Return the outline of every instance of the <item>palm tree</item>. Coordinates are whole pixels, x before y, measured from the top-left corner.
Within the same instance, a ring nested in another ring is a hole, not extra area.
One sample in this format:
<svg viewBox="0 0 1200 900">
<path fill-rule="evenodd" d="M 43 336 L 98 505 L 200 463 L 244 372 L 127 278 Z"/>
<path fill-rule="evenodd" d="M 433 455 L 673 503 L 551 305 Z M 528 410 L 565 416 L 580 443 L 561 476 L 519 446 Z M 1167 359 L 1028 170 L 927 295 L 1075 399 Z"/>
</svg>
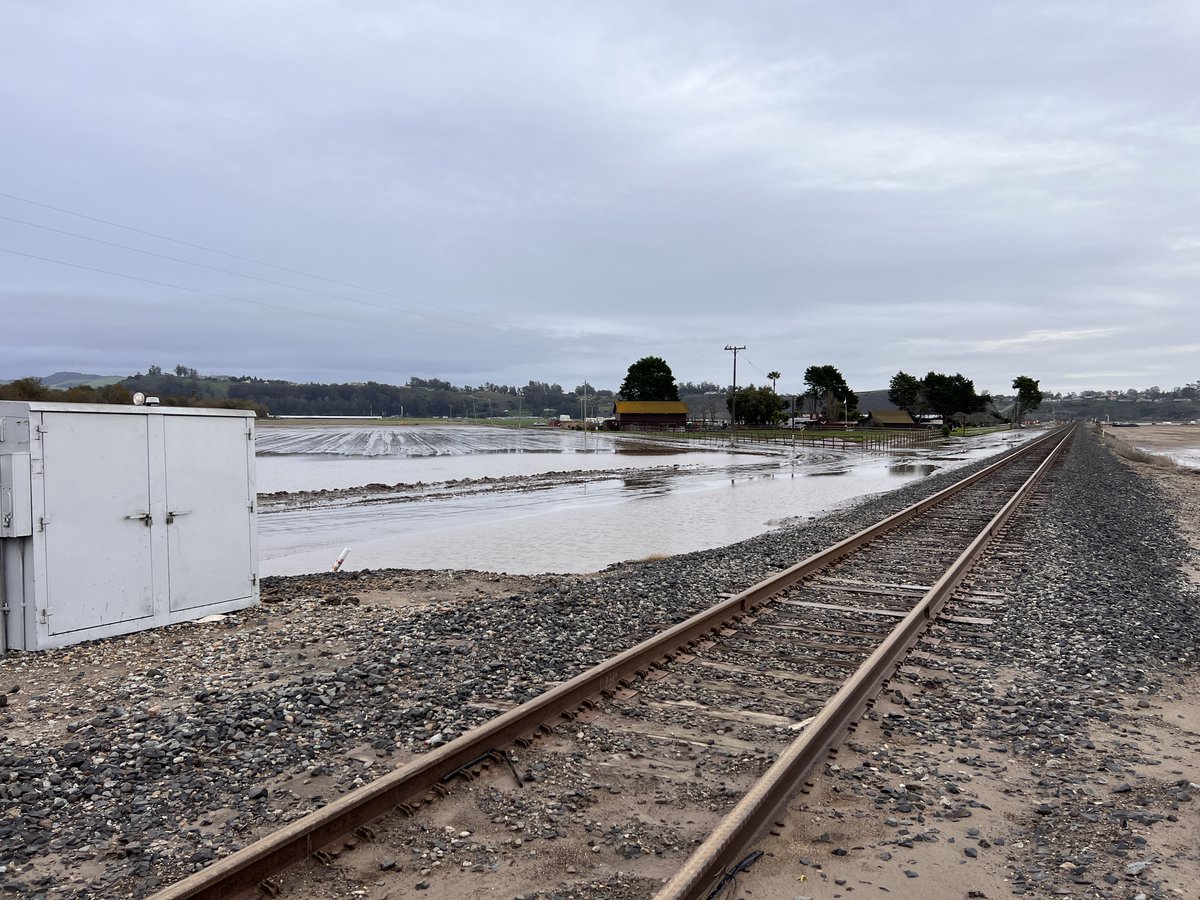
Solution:
<svg viewBox="0 0 1200 900">
<path fill-rule="evenodd" d="M 778 371 L 772 371 L 767 373 L 767 377 L 772 381 L 772 391 L 775 392 L 776 390 L 776 384 L 777 380 L 781 377 L 781 373 Z"/>
</svg>

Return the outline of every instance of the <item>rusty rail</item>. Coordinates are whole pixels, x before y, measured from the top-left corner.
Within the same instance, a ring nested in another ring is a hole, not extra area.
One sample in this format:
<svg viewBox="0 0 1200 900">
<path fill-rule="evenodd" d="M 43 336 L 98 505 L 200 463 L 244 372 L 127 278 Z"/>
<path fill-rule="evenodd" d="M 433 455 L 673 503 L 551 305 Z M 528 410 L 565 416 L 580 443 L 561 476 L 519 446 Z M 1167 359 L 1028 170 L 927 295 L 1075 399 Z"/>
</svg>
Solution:
<svg viewBox="0 0 1200 900">
<path fill-rule="evenodd" d="M 776 816 L 808 775 L 837 745 L 895 671 L 984 550 L 1064 449 L 1074 429 L 1063 436 L 1050 454 L 875 651 L 828 702 L 802 734 L 779 757 L 775 763 L 693 853 L 673 879 L 656 894 L 654 900 L 696 900 L 707 896 L 713 885 L 744 857 L 751 843 Z"/>
<path fill-rule="evenodd" d="M 668 629 L 444 745 L 342 797 L 200 871 L 154 894 L 150 900 L 220 900 L 254 888 L 262 881 L 394 809 L 417 802 L 454 772 L 477 763 L 492 751 L 525 738 L 569 712 L 623 686 L 765 602 L 769 597 L 835 562 L 873 540 L 1062 434 L 1055 432 L 1031 442 L 997 462 L 756 585 Z"/>
</svg>

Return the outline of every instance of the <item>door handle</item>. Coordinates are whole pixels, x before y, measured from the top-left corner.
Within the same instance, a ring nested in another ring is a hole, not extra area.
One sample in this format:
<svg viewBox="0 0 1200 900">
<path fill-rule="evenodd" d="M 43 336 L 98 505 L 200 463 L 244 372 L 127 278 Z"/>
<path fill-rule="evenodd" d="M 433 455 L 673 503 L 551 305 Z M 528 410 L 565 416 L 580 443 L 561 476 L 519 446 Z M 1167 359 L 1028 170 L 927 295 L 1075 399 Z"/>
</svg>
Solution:
<svg viewBox="0 0 1200 900">
<path fill-rule="evenodd" d="M 189 515 L 194 511 L 190 510 L 177 510 L 175 511 L 168 511 L 166 518 L 167 524 L 172 524 L 176 517 Z"/>
<path fill-rule="evenodd" d="M 152 524 L 152 516 L 150 512 L 139 514 L 133 514 L 123 517 L 128 520 L 141 520 L 146 527 L 150 527 Z"/>
</svg>

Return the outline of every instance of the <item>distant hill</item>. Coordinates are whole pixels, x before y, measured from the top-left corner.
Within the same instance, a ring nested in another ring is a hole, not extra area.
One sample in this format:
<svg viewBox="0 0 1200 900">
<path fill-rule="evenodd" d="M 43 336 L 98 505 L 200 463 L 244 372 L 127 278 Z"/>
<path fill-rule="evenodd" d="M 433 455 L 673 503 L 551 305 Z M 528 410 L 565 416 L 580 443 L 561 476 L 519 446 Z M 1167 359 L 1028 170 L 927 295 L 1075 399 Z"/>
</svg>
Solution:
<svg viewBox="0 0 1200 900">
<path fill-rule="evenodd" d="M 888 400 L 888 389 L 859 392 L 857 406 L 861 414 L 870 411 L 890 411 L 898 408 Z"/>
<path fill-rule="evenodd" d="M 84 385 L 96 388 L 119 383 L 124 380 L 127 376 L 105 376 L 93 374 L 86 374 L 75 372 L 57 372 L 40 379 L 41 383 L 47 387 L 63 390 Z"/>
<path fill-rule="evenodd" d="M 1024 418 L 1035 420 L 1057 418 L 1109 421 L 1152 422 L 1169 421 L 1186 422 L 1200 419 L 1200 399 L 1172 398 L 1166 397 L 1155 400 L 1145 399 L 1115 399 L 1074 397 L 1057 400 L 1045 399 L 1038 408 L 1025 414 Z M 858 404 L 860 412 L 871 410 L 889 410 L 897 408 L 887 400 L 887 390 L 860 392 Z M 1015 396 L 995 394 L 993 406 L 1001 415 L 1012 416 Z"/>
<path fill-rule="evenodd" d="M 1030 417 L 1057 417 L 1119 422 L 1187 422 L 1200 420 L 1200 399 L 1173 398 L 1125 400 L 1094 398 L 1065 398 L 1060 400 L 1046 400 Z"/>
</svg>

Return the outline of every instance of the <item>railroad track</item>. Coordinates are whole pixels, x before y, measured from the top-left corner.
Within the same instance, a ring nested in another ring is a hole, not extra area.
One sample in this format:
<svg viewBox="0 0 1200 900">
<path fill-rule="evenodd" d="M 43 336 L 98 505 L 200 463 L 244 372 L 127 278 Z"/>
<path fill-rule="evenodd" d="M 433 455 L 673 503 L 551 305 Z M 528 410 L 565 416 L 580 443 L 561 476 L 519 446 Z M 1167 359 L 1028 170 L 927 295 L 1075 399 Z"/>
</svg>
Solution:
<svg viewBox="0 0 1200 900">
<path fill-rule="evenodd" d="M 986 627 L 993 596 L 961 587 L 971 567 L 1070 439 L 1070 432 L 1056 432 L 1029 444 L 995 464 L 583 673 L 155 895 L 156 900 L 229 897 L 258 888 L 304 897 L 315 878 L 295 863 L 311 858 L 336 870 L 347 895 L 354 884 L 385 888 L 394 878 L 397 893 L 434 888 L 428 896 L 470 896 L 499 888 L 501 897 L 589 878 L 594 886 L 618 868 L 632 873 L 647 897 L 706 898 L 729 874 L 754 861 L 754 842 L 777 827 L 782 806 L 855 724 L 951 596 L 956 595 L 952 622 Z"/>
</svg>

